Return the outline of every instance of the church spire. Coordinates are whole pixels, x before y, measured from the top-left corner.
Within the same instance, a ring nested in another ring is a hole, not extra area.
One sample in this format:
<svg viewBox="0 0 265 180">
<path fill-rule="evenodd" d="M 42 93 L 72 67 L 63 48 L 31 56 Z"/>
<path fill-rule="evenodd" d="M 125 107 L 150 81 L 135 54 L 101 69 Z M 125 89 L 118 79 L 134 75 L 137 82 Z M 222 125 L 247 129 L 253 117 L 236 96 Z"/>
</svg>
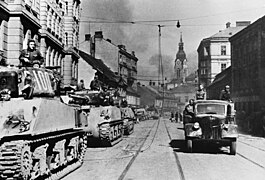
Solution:
<svg viewBox="0 0 265 180">
<path fill-rule="evenodd" d="M 180 35 L 179 49 L 179 50 L 183 50 L 184 48 L 184 44 L 182 38 L 182 31 Z"/>
<path fill-rule="evenodd" d="M 178 59 L 182 62 L 186 59 L 186 55 L 184 51 L 184 45 L 182 37 L 182 33 L 181 32 L 180 37 L 179 48 L 177 54 L 176 55 L 176 59 Z"/>
</svg>

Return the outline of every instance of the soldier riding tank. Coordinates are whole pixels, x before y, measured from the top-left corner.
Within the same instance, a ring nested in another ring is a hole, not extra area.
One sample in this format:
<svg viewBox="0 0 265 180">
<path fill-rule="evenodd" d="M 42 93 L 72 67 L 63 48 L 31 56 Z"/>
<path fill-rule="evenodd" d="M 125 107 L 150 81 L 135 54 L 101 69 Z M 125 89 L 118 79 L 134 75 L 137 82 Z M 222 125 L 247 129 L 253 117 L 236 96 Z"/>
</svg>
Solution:
<svg viewBox="0 0 265 180">
<path fill-rule="evenodd" d="M 30 67 L 25 68 L 9 67 L 0 66 L 0 106 L 1 110 L 0 115 L 0 179 L 60 179 L 68 173 L 81 166 L 85 154 L 87 142 L 87 137 L 84 128 L 87 124 L 86 117 L 78 108 L 72 107 L 60 102 L 59 98 L 54 98 L 54 92 L 55 80 L 52 71 L 46 69 Z"/>
<path fill-rule="evenodd" d="M 98 140 L 100 140 L 101 145 L 106 146 L 111 146 L 117 143 L 122 140 L 123 135 L 123 131 L 124 119 L 121 113 L 121 109 L 114 105 L 113 98 L 115 99 L 114 94 L 115 90 L 109 91 L 96 91 L 85 90 L 81 91 L 78 91 L 73 94 L 69 94 L 68 97 L 63 97 L 64 102 L 70 105 L 80 105 L 83 112 L 87 114 L 87 122 L 88 126 L 86 130 L 91 138 Z"/>
</svg>

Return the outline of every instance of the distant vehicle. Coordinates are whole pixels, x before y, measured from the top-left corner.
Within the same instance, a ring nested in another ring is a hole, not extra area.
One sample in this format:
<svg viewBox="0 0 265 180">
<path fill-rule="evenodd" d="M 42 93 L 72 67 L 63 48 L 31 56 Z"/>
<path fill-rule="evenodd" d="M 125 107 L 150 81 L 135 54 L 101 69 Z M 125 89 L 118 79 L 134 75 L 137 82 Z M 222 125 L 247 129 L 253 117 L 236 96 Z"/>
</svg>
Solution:
<svg viewBox="0 0 265 180">
<path fill-rule="evenodd" d="M 154 120 L 159 119 L 159 116 L 158 111 L 154 106 L 150 106 L 152 107 L 147 108 L 147 112 L 148 116 L 149 119 L 153 119 Z"/>
<path fill-rule="evenodd" d="M 184 114 L 184 125 L 185 137 L 187 145 L 187 149 L 189 152 L 193 152 L 193 141 L 201 140 L 218 143 L 224 146 L 230 146 L 230 154 L 235 156 L 236 152 L 236 142 L 238 135 L 237 131 L 237 127 L 235 119 L 235 115 L 234 104 L 230 102 L 217 100 L 201 100 L 199 101 L 195 101 L 194 108 L 194 115 L 193 117 Z"/>
<path fill-rule="evenodd" d="M 139 108 L 141 109 L 136 109 L 135 113 L 136 111 L 136 116 L 139 120 L 140 121 L 147 120 L 147 113 L 145 109 L 143 108 Z"/>
</svg>

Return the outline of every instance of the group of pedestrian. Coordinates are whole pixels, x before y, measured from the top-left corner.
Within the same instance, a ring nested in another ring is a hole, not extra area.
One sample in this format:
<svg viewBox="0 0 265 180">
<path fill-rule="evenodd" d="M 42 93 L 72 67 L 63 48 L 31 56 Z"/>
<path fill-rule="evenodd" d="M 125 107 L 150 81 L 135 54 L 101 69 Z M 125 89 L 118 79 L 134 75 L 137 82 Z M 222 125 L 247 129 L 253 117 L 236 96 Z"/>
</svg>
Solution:
<svg viewBox="0 0 265 180">
<path fill-rule="evenodd" d="M 177 112 L 176 111 L 174 115 L 174 112 L 171 112 L 171 114 L 170 121 L 173 122 L 173 121 L 177 122 L 182 121 L 182 117 L 181 113 Z"/>
</svg>

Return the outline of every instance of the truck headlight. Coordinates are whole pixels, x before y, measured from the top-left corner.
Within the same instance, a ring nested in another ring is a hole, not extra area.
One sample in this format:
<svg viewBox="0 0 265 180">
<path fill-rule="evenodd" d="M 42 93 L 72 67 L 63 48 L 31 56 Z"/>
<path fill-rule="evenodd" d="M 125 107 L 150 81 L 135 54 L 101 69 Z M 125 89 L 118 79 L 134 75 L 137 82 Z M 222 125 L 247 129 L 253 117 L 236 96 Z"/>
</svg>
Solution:
<svg viewBox="0 0 265 180">
<path fill-rule="evenodd" d="M 201 127 L 200 126 L 198 122 L 195 122 L 193 126 L 194 129 L 197 130 Z"/>
<path fill-rule="evenodd" d="M 222 126 L 224 130 L 228 130 L 228 126 L 230 125 L 226 124 L 223 124 L 223 126 Z"/>
</svg>

